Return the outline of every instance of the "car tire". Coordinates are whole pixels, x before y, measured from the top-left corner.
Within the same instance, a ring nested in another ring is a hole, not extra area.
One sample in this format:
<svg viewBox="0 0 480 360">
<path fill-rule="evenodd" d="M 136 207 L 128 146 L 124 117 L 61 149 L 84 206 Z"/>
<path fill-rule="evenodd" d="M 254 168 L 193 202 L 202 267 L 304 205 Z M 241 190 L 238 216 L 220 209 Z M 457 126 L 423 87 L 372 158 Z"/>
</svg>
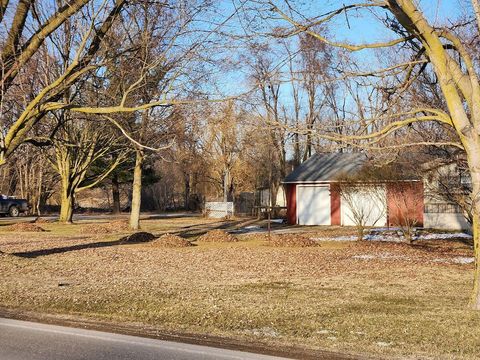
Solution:
<svg viewBox="0 0 480 360">
<path fill-rule="evenodd" d="M 18 207 L 16 206 L 11 206 L 9 210 L 9 215 L 12 217 L 18 217 L 20 212 Z"/>
</svg>

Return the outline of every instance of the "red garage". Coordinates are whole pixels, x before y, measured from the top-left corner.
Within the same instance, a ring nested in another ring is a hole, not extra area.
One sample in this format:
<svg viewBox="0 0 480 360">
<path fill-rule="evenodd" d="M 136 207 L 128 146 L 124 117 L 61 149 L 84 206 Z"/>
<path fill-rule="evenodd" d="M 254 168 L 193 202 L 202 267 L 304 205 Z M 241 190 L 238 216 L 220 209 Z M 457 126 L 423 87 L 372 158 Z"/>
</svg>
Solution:
<svg viewBox="0 0 480 360">
<path fill-rule="evenodd" d="M 284 184 L 287 196 L 287 216 L 289 224 L 310 225 L 354 225 L 354 217 L 362 210 L 366 217 L 366 226 L 395 226 L 403 222 L 407 218 L 414 219 L 416 226 L 423 226 L 423 181 L 418 179 L 393 179 L 385 180 L 359 181 L 353 185 L 354 191 L 346 192 L 343 179 L 346 175 L 351 178 L 362 172 L 368 163 L 366 155 L 362 153 L 330 153 L 314 155 L 298 167 L 284 179 Z"/>
</svg>

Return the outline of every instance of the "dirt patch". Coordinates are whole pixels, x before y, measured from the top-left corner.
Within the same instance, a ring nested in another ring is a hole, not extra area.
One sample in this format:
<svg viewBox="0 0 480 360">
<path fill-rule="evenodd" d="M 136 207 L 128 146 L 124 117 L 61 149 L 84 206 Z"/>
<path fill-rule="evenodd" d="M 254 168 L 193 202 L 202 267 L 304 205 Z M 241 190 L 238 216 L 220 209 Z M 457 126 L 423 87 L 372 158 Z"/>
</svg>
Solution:
<svg viewBox="0 0 480 360">
<path fill-rule="evenodd" d="M 16 224 L 10 225 L 6 227 L 9 231 L 26 232 L 45 232 L 46 230 L 39 226 L 33 223 L 18 223 Z"/>
<path fill-rule="evenodd" d="M 233 235 L 223 230 L 217 229 L 216 230 L 212 230 L 201 236 L 197 239 L 198 241 L 205 242 L 236 242 L 239 240 Z"/>
<path fill-rule="evenodd" d="M 155 247 L 175 248 L 182 247 L 188 247 L 193 246 L 193 244 L 179 236 L 171 234 L 164 234 L 159 238 L 152 242 L 151 245 Z"/>
<path fill-rule="evenodd" d="M 305 247 L 320 246 L 317 242 L 307 237 L 303 236 L 299 234 L 271 234 L 270 239 L 267 234 L 265 234 L 265 239 L 270 246 L 281 247 Z"/>
<path fill-rule="evenodd" d="M 148 242 L 153 240 L 156 238 L 153 234 L 146 232 L 138 232 L 124 237 L 119 240 L 119 242 L 123 244 L 128 243 L 137 243 Z"/>
<path fill-rule="evenodd" d="M 128 220 L 116 220 L 111 222 L 105 223 L 96 223 L 86 224 L 82 226 L 83 231 L 87 233 L 102 234 L 109 234 L 127 231 L 130 230 Z"/>
</svg>

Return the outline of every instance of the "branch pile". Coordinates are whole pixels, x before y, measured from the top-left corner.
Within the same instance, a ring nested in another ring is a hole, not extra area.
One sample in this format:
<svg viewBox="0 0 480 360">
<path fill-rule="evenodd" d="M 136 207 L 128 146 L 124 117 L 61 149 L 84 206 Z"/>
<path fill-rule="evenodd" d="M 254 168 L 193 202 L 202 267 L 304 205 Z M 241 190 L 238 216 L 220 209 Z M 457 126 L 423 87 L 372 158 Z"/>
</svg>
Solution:
<svg viewBox="0 0 480 360">
<path fill-rule="evenodd" d="M 150 244 L 154 247 L 175 248 L 189 247 L 193 246 L 193 244 L 187 240 L 177 235 L 167 233 L 163 235 Z"/>
<path fill-rule="evenodd" d="M 148 242 L 153 240 L 157 238 L 153 234 L 146 232 L 137 232 L 130 235 L 124 237 L 119 240 L 120 244 L 131 243 L 139 243 Z"/>
<path fill-rule="evenodd" d="M 31 223 L 19 223 L 7 226 L 8 231 L 23 232 L 45 232 L 46 230 L 39 226 L 35 224 Z"/>
</svg>

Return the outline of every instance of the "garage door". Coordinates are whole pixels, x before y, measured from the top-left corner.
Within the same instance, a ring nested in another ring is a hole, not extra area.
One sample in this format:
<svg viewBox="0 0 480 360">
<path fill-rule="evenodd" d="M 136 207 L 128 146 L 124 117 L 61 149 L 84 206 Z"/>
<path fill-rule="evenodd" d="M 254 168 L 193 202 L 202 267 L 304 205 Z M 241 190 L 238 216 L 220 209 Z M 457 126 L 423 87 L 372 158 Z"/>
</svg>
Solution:
<svg viewBox="0 0 480 360">
<path fill-rule="evenodd" d="M 341 199 L 341 221 L 342 225 L 355 226 L 359 220 L 357 219 L 362 219 L 363 224 L 367 226 L 386 226 L 387 222 L 386 205 L 386 191 L 384 186 L 371 186 L 367 187 L 363 187 L 356 190 L 345 190 L 345 194 L 342 194 Z"/>
<path fill-rule="evenodd" d="M 331 221 L 330 194 L 329 187 L 323 186 L 297 186 L 297 212 L 298 224 L 303 225 L 330 225 Z"/>
</svg>

